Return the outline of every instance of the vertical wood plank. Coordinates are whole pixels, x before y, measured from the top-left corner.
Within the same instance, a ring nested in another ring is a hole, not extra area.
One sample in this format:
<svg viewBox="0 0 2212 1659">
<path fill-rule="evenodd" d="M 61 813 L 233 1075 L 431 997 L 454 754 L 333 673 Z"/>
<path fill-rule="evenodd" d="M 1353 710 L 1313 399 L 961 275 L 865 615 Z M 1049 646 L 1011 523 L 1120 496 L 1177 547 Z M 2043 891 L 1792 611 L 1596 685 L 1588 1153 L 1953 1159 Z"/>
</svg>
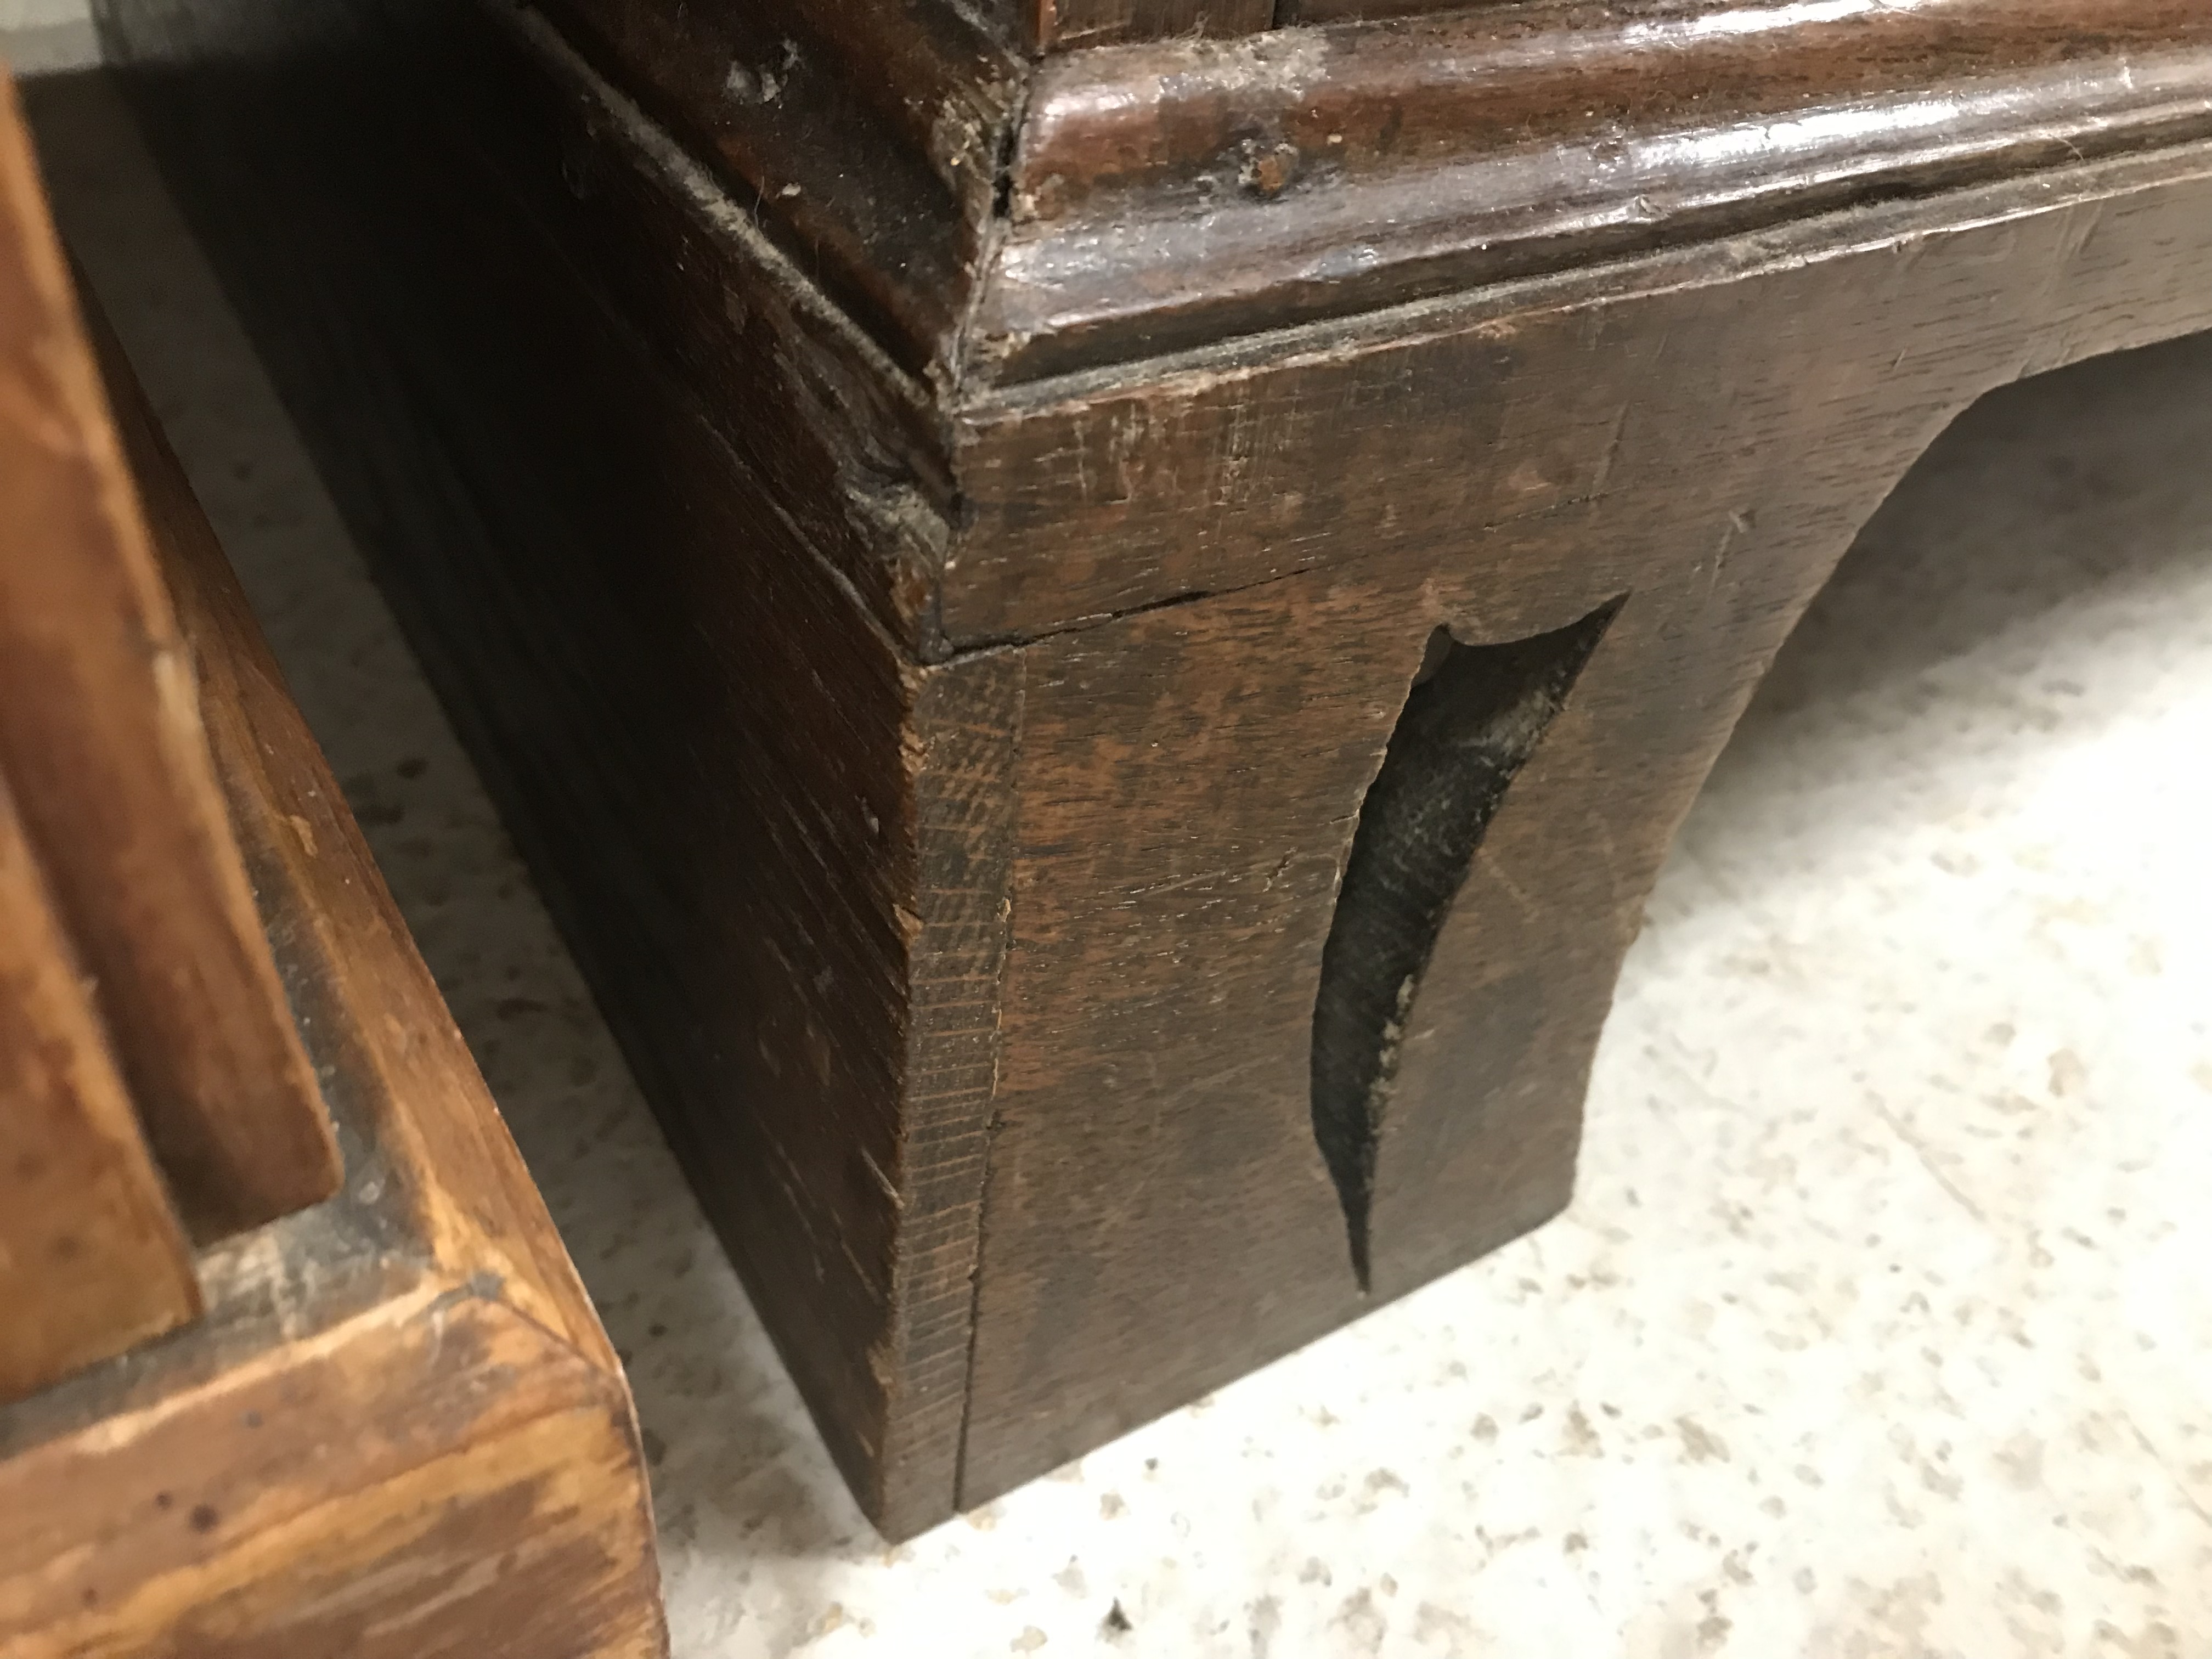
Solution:
<svg viewBox="0 0 2212 1659">
<path fill-rule="evenodd" d="M 210 747 L 236 836 L 273 933 L 286 942 L 287 969 L 322 1058 L 342 1053 L 349 1098 L 376 1116 L 372 1139 L 389 1163 L 379 1182 L 414 1212 L 418 1228 L 449 1268 L 495 1275 L 504 1299 L 611 1371 L 613 1353 L 463 1038 L 378 869 L 329 764 L 292 697 L 251 605 L 105 317 L 88 296 L 85 319 L 182 633 L 193 649 Z"/>
<path fill-rule="evenodd" d="M 137 1124 L 99 1017 L 51 900 L 4 781 L 0 780 L 0 1401 L 13 1400 L 195 1317 L 202 1305 L 190 1255 Z"/>
<path fill-rule="evenodd" d="M 896 1184 L 904 1225 L 897 1244 L 888 1346 L 890 1359 L 878 1523 L 892 1536 L 920 1530 L 953 1514 L 965 1415 L 983 1189 L 1000 1060 L 1000 1004 L 1010 935 L 1016 756 L 1023 710 L 1026 653 L 1009 651 L 984 653 L 921 674 L 913 717 L 921 754 L 915 781 L 917 926 L 910 946 L 905 1086 L 908 1097 Z"/>
<path fill-rule="evenodd" d="M 79 318 L 11 88 L 0 88 L 0 757 L 66 930 L 92 974 L 133 1103 L 193 1234 L 212 1239 L 326 1198 L 339 1178 L 335 1139 L 287 1006 L 209 758 L 189 653 L 179 633 Z"/>
</svg>

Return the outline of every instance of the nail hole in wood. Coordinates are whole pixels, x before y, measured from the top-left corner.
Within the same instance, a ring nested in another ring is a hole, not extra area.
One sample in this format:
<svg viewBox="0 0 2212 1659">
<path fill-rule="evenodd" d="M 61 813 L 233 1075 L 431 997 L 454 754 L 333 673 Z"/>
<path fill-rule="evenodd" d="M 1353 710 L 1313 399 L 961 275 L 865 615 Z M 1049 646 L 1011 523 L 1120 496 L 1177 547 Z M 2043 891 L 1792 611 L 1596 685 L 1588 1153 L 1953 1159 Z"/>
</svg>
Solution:
<svg viewBox="0 0 2212 1659">
<path fill-rule="evenodd" d="M 1316 1139 L 1343 1204 L 1353 1271 L 1364 1292 L 1370 1287 L 1370 1218 L 1378 1145 L 1405 1033 L 1438 935 L 1485 834 L 1514 777 L 1536 749 L 1622 602 L 1617 599 L 1575 623 L 1549 634 L 1498 645 L 1465 646 L 1442 626 L 1434 630 L 1378 771 L 1364 799 L 1322 960 L 1311 1048 L 1311 1115 Z"/>
</svg>

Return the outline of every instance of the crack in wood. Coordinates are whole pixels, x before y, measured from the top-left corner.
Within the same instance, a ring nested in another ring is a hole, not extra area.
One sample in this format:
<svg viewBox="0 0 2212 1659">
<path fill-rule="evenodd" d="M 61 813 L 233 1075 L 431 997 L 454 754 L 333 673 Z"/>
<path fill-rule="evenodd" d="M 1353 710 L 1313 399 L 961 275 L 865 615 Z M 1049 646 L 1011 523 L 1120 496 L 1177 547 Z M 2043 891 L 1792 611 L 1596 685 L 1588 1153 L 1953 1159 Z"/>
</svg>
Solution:
<svg viewBox="0 0 2212 1659">
<path fill-rule="evenodd" d="M 1437 938 L 1486 833 L 1515 776 L 1534 751 L 1624 600 L 1618 599 L 1555 632 L 1496 645 L 1462 645 L 1444 626 L 1435 629 L 1381 765 L 1363 803 L 1324 953 L 1313 1023 L 1311 1108 L 1314 1134 L 1344 1209 L 1352 1267 L 1363 1291 L 1370 1285 L 1370 1222 L 1377 1153 L 1404 1036 Z"/>
</svg>

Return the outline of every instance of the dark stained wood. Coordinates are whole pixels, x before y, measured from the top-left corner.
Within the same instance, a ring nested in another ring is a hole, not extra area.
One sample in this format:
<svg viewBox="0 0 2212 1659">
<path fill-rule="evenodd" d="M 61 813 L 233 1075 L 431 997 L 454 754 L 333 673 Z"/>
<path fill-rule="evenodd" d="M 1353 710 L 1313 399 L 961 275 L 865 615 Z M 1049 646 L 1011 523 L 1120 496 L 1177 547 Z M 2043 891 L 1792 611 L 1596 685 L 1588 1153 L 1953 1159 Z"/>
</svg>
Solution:
<svg viewBox="0 0 2212 1659">
<path fill-rule="evenodd" d="M 437 51 L 419 55 L 399 83 L 420 108 L 444 118 L 415 139 L 424 167 L 441 170 L 455 153 L 485 168 L 473 188 L 516 200 L 518 214 L 569 262 L 588 301 L 623 318 L 647 349 L 653 372 L 676 384 L 793 524 L 793 533 L 857 591 L 875 622 L 918 655 L 940 658 L 935 604 L 955 493 L 944 454 L 942 419 L 924 381 L 905 373 L 673 143 L 606 85 L 548 27 L 527 13 L 498 6 L 442 9 Z M 778 409 L 776 422 L 745 420 L 726 394 L 732 386 L 749 389 L 742 406 Z M 487 237 L 483 258 L 499 258 L 501 244 Z"/>
<path fill-rule="evenodd" d="M 558 11 L 605 41 L 620 60 L 662 75 L 714 73 L 713 94 L 740 124 L 742 110 L 790 114 L 787 106 L 830 96 L 830 81 L 842 80 L 854 106 L 884 121 L 889 131 L 872 135 L 876 149 L 889 141 L 926 156 L 931 171 L 957 199 L 988 210 L 1000 132 L 1021 66 L 991 35 L 970 25 L 955 6 L 902 0 L 842 0 L 836 4 L 772 4 L 745 9 L 720 9 L 713 18 L 676 17 L 646 0 L 559 0 Z M 704 65 L 685 67 L 675 59 L 701 58 Z M 695 82 L 694 96 L 711 90 Z"/>
<path fill-rule="evenodd" d="M 957 1487 L 964 1433 L 984 1182 L 1000 1060 L 1000 1000 L 1012 925 L 1011 887 L 1016 822 L 1013 787 L 1028 664 L 1024 653 L 988 653 L 925 672 L 914 703 L 915 916 L 908 928 L 907 1048 L 896 1176 L 898 1266 L 890 1331 L 881 1350 L 891 1407 L 868 1482 L 881 1488 L 869 1511 L 890 1534 L 918 1529 L 949 1512 Z"/>
<path fill-rule="evenodd" d="M 665 1653 L 642 1467 L 629 1397 L 613 1355 L 517 1154 L 181 477 L 118 358 L 109 356 L 110 388 L 201 677 L 209 734 L 288 986 L 300 1005 L 349 1152 L 348 1187 L 332 1201 L 202 1256 L 210 1305 L 202 1323 L 117 1365 L 96 1368 L 0 1411 L 0 1650 L 27 1659 L 246 1655 L 653 1659 Z"/>
<path fill-rule="evenodd" d="M 2212 133 L 2212 13 L 2195 0 L 2114 0 L 2086 21 L 2074 0 L 1936 0 L 1909 6 L 1747 9 L 1722 0 L 1518 6 L 1401 24 L 1279 30 L 1245 41 L 1182 41 L 1048 63 L 1033 85 L 1009 183 L 1010 217 L 966 337 L 973 374 L 1001 380 L 1072 370 L 1547 270 L 1568 269 L 1845 207 Z"/>
<path fill-rule="evenodd" d="M 1444 624 L 1431 632 L 1381 763 L 1365 792 L 1334 896 L 1330 927 L 1317 974 L 1310 1051 L 1310 1113 L 1315 1139 L 1346 1214 L 1347 1249 L 1361 1291 L 1371 1291 L 1373 1215 L 1377 1162 L 1385 1133 L 1398 1128 L 1395 1097 L 1403 1060 L 1420 1033 L 1411 1027 L 1438 940 L 1504 796 L 1547 735 L 1624 600 L 1615 599 L 1565 627 L 1518 640 L 1469 643 Z"/>
<path fill-rule="evenodd" d="M 1875 268 L 1908 270 L 1949 245 L 1942 199 L 1923 216 L 1905 204 L 1871 209 L 1620 266 L 1478 291 L 1463 301 L 1168 363 L 1144 380 L 1085 378 L 977 401 L 963 412 L 959 468 L 970 524 L 957 555 L 968 585 L 945 593 L 939 620 L 952 641 L 1019 638 L 1171 600 L 1230 591 L 1395 547 L 1433 549 L 1474 529 L 1571 509 L 1618 486 L 1619 441 L 1654 382 L 1577 374 L 1522 403 L 1511 391 L 1525 371 L 1532 319 L 1607 315 L 1607 301 L 1644 290 L 1655 337 L 1636 350 L 1736 367 L 1742 346 L 1733 285 L 1756 284 L 1786 292 L 1811 279 L 1790 268 L 1856 250 L 1891 252 Z M 1957 200 L 1999 200 L 2015 214 L 2076 201 L 2089 259 L 2102 233 L 2094 193 L 2139 176 L 2126 161 Z M 1158 447 L 1160 466 L 1097 469 L 1081 441 L 1096 434 Z M 2021 362 L 2045 361 L 2066 336 L 2056 320 L 2012 336 L 2001 313 L 1990 325 Z M 1775 325 L 1808 374 L 1821 360 L 1822 343 L 1785 320 Z M 1436 479 L 1432 501 L 1373 487 L 1401 469 Z M 2187 237 L 2154 264 L 2188 270 L 2197 245 Z M 1390 367 L 1371 380 L 1356 364 L 1386 335 L 1397 340 L 1373 361 Z M 1448 357 L 1427 343 L 1453 331 L 1465 339 Z M 1518 456 L 1513 465 L 1468 464 L 1490 451 Z M 1694 334 L 1672 331 L 1674 317 L 1698 317 Z M 1325 471 L 1310 464 L 1316 452 L 1336 458 Z M 1308 402 L 1305 386 L 1331 387 Z"/>
<path fill-rule="evenodd" d="M 1130 41 L 1203 34 L 1218 36 L 1239 34 L 1270 27 L 1274 21 L 1275 0 L 1024 0 L 1030 9 L 1030 40 L 1036 50 L 1055 52 Z"/>
<path fill-rule="evenodd" d="M 1268 29 L 1244 7 L 1103 0 L 1072 12 L 1139 44 L 1018 63 L 933 5 L 705 7 L 651 0 L 561 0 L 555 14 L 612 82 L 647 106 L 910 372 L 933 371 L 949 388 L 1092 367 L 1728 233 L 1850 205 L 2212 132 L 2212 21 L 2197 0 L 2106 0 L 2087 16 L 2072 0 L 1926 0 L 1911 6 L 1753 7 L 1740 0 L 1582 0 L 1452 9 L 1413 19 Z M 1052 12 L 1039 10 L 1033 46 L 1054 46 Z"/>
<path fill-rule="evenodd" d="M 975 781 L 1011 763 L 1003 670 L 965 663 L 940 679 L 908 654 L 932 630 L 944 540 L 914 403 L 848 324 L 831 324 L 773 246 L 740 229 L 647 133 L 626 139 L 615 106 L 573 103 L 580 69 L 538 29 L 453 15 L 422 80 L 313 80 L 331 61 L 304 53 L 298 82 L 223 91 L 217 107 L 153 112 L 200 135 L 277 123 L 287 143 L 186 181 L 204 211 L 258 224 L 300 267 L 232 264 L 233 279 L 289 313 L 276 373 L 309 433 L 349 459 L 331 472 L 342 501 L 380 522 L 385 576 L 596 982 L 629 988 L 609 1012 L 673 1142 L 708 1180 L 708 1210 L 862 1502 L 892 1530 L 913 1531 L 950 1513 L 988 1094 L 974 1073 L 988 1053 L 961 981 L 986 973 L 999 899 L 952 895 L 947 872 L 1003 866 L 1004 805 Z M 377 315 L 325 327 L 320 289 L 367 208 L 391 257 L 354 268 Z M 398 108 L 418 112 L 341 195 L 308 184 Z M 557 171 L 600 121 L 605 178 L 572 192 Z M 747 386 L 777 417 L 748 423 L 702 400 L 708 386 Z M 980 730 L 911 741 L 911 709 L 925 703 Z M 220 57 L 235 43 L 213 25 L 264 26 L 254 13 L 208 18 L 194 47 Z M 641 275 L 615 241 L 636 235 L 678 256 Z M 661 718 L 670 706 L 699 710 L 705 727 Z M 374 409 L 374 441 L 344 435 Z M 562 619 L 593 614 L 588 637 Z"/>
<path fill-rule="evenodd" d="M 2136 121 L 2160 93 L 2188 92 L 2212 33 L 2199 8 L 2181 0 L 2110 0 L 2088 17 L 2063 0 L 1927 0 L 1913 6 L 1747 7 L 1724 0 L 1644 0 L 1626 4 L 1571 3 L 1480 9 L 1401 26 L 1287 30 L 1255 41 L 1182 40 L 1041 68 L 1012 182 L 1031 216 L 1066 217 L 1094 193 L 1153 190 L 1170 181 L 1236 183 L 1243 142 L 1261 134 L 1297 151 L 1272 200 L 1321 167 L 1331 183 L 1498 155 L 1510 147 L 1613 141 L 1589 156 L 1577 144 L 1560 161 L 1595 161 L 1609 196 L 1626 171 L 1637 183 L 1684 182 L 1710 157 L 1635 155 L 1637 140 L 1736 125 L 1740 148 L 1789 180 L 1801 136 L 1771 130 L 1767 117 L 1850 101 L 1831 162 L 1864 149 L 1913 155 L 1910 128 L 1951 131 L 1976 114 L 1960 82 L 2044 71 L 2070 71 L 2067 80 L 2013 89 L 2014 141 L 2034 137 L 2047 115 L 2080 121 L 2110 97 L 2100 70 L 2148 55 L 2138 101 L 2117 107 Z M 1656 160 L 1684 176 L 1670 181 L 1651 167 Z"/>
<path fill-rule="evenodd" d="M 1284 27 L 1417 17 L 1437 14 L 1484 10 L 1498 11 L 1527 6 L 1527 0 L 1277 0 L 1276 22 Z M 1773 10 L 1772 0 L 1720 0 L 1720 6 L 1742 14 Z M 1720 9 L 1709 3 L 1707 11 Z M 1548 0 L 1535 0 L 1539 7 Z"/>
<path fill-rule="evenodd" d="M 0 88 L 0 759 L 73 948 L 90 975 L 137 1111 L 191 1231 L 203 1239 L 224 1236 L 328 1196 L 339 1181 L 336 1143 L 270 957 L 212 774 L 190 667 L 76 317 L 69 280 L 10 91 Z"/>
<path fill-rule="evenodd" d="M 1465 301 L 1459 316 L 1231 375 L 1194 374 L 1117 394 L 1143 400 L 1145 448 L 1110 471 L 1069 446 L 1075 430 L 1127 432 L 1114 403 L 1081 393 L 991 427 L 1011 448 L 966 467 L 984 541 L 996 516 L 990 477 L 1051 498 L 1061 553 L 1081 569 L 1093 545 L 1161 547 L 1146 500 L 1175 501 L 1181 549 L 1296 548 L 1304 570 L 1055 635 L 1030 647 L 1012 949 L 1001 1017 L 1006 1060 L 987 1199 L 963 1502 L 981 1502 L 1330 1328 L 1365 1308 L 1308 1121 L 1307 1036 L 1335 890 L 1360 803 L 1434 627 L 1481 642 L 1528 639 L 1626 598 L 1545 739 L 1507 793 L 1443 930 L 1413 1010 L 1378 1158 L 1371 1228 L 1375 1296 L 1395 1296 L 1540 1222 L 1569 1198 L 1584 1082 L 1620 962 L 1673 834 L 1771 655 L 1861 525 L 1935 435 L 1978 393 L 2027 373 L 2212 324 L 2212 150 L 2200 149 L 1889 211 L 1881 224 L 1815 225 L 1756 269 L 1655 267 L 1642 294 L 1621 281 Z M 1276 435 L 1240 452 L 1239 430 Z"/>
<path fill-rule="evenodd" d="M 703 116 L 627 59 L 495 9 L 447 9 L 436 54 L 342 50 L 361 15 L 344 0 L 293 9 L 289 41 L 236 0 L 109 0 L 157 139 L 257 323 L 848 1478 L 893 1536 L 980 1501 L 1538 1224 L 1568 1199 L 1584 1080 L 1623 950 L 1673 832 L 1771 653 L 1864 519 L 1946 422 L 1990 386 L 2082 356 L 2212 325 L 2212 35 L 2199 6 L 2115 0 L 2087 27 L 2046 0 L 1765 13 L 1712 3 L 1530 9 L 1067 52 L 1030 71 L 995 210 L 937 320 L 897 341 L 751 204 L 697 137 Z M 1364 1176 L 1370 1291 L 1364 1293 L 1313 1113 L 1314 1019 L 1325 951 L 1361 813 L 1435 633 L 1504 653 L 1610 617 L 1495 799 L 1408 1000 Z M 283 70 L 241 89 L 220 68 L 259 51 Z"/>
<path fill-rule="evenodd" d="M 658 0 L 554 0 L 548 9 L 589 57 L 660 118 L 752 210 L 757 224 L 804 262 L 902 363 L 914 371 L 951 358 L 994 207 L 1000 164 L 1023 76 L 1015 58 L 947 6 L 903 0 L 850 0 L 771 5 L 667 6 Z"/>
<path fill-rule="evenodd" d="M 0 1402 L 15 1399 L 197 1316 L 201 1304 L 190 1253 L 141 1135 L 104 1029 L 3 781 L 0 784 Z"/>
</svg>

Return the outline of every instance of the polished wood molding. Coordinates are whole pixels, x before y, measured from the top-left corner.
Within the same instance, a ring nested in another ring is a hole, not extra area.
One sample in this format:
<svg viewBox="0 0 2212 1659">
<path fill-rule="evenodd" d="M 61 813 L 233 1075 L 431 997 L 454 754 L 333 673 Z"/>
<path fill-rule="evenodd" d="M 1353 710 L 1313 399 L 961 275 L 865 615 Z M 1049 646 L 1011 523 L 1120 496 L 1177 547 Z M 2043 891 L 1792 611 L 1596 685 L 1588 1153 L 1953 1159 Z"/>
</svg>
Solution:
<svg viewBox="0 0 2212 1659">
<path fill-rule="evenodd" d="M 612 86 L 664 121 L 906 368 L 958 385 L 1012 380 L 1143 357 L 1299 319 L 1344 314 L 1474 284 L 1741 232 L 1811 213 L 2177 141 L 2212 131 L 2212 16 L 2189 0 L 1559 0 L 1058 53 L 1029 66 L 927 8 L 855 8 L 830 50 L 785 52 L 799 20 L 635 0 L 551 0 L 550 9 Z M 879 89 L 881 108 L 854 113 L 855 88 Z"/>
<path fill-rule="evenodd" d="M 2212 134 L 2212 12 L 2190 0 L 2125 0 L 2086 9 L 2074 0 L 1967 0 L 1771 5 L 1644 3 L 1518 6 L 1413 22 L 1279 30 L 1247 40 L 1178 42 L 1054 60 L 1038 73 L 1009 181 L 1011 216 L 970 326 L 968 368 L 978 379 L 1006 380 L 1148 356 L 1265 328 L 1756 229 L 1787 220 Z"/>
</svg>

